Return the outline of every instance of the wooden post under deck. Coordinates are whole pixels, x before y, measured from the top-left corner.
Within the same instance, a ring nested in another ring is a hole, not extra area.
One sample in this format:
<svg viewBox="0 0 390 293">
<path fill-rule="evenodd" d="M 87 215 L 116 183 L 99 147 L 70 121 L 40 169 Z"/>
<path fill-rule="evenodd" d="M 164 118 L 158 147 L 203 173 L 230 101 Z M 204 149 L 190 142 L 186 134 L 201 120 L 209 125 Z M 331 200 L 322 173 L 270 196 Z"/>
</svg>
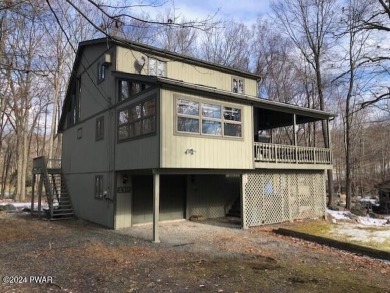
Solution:
<svg viewBox="0 0 390 293">
<path fill-rule="evenodd" d="M 153 243 L 158 243 L 160 242 L 159 233 L 159 210 L 160 206 L 159 202 L 160 198 L 160 174 L 156 173 L 158 174 L 153 174 Z"/>
<path fill-rule="evenodd" d="M 31 202 L 31 209 L 30 211 L 32 215 L 34 211 L 34 204 L 35 188 L 36 178 L 36 174 L 33 174 L 32 181 L 32 187 Z"/>
<path fill-rule="evenodd" d="M 245 193 L 245 186 L 247 182 L 248 178 L 246 177 L 249 175 L 245 174 L 242 174 L 241 177 L 241 190 L 240 194 L 241 212 L 241 223 L 242 229 L 248 229 L 248 227 L 246 221 L 246 212 Z"/>
<path fill-rule="evenodd" d="M 293 117 L 293 126 L 294 138 L 295 154 L 295 162 L 298 163 L 298 157 L 297 140 L 296 123 L 296 115 L 294 112 Z"/>
<path fill-rule="evenodd" d="M 43 185 L 43 181 L 42 174 L 40 174 L 39 177 L 38 194 L 38 217 L 41 218 L 41 203 L 42 199 Z"/>
</svg>

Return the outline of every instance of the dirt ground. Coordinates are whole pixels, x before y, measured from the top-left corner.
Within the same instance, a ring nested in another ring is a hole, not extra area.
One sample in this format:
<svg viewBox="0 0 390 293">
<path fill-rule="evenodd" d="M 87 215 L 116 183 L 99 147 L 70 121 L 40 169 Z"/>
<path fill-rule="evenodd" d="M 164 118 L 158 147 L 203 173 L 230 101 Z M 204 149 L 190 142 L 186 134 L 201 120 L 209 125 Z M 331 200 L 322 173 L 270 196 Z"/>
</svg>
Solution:
<svg viewBox="0 0 390 293">
<path fill-rule="evenodd" d="M 24 213 L 0 213 L 0 274 L 2 281 L 0 292 L 215 292 L 390 292 L 390 263 L 355 255 L 308 242 L 274 234 L 271 228 L 261 228 L 241 230 L 233 220 L 196 222 L 181 221 L 160 224 L 161 244 L 151 243 L 152 229 L 149 224 L 119 231 L 112 231 L 84 221 L 51 222 L 34 218 Z M 39 283 L 37 277 L 46 277 Z"/>
</svg>

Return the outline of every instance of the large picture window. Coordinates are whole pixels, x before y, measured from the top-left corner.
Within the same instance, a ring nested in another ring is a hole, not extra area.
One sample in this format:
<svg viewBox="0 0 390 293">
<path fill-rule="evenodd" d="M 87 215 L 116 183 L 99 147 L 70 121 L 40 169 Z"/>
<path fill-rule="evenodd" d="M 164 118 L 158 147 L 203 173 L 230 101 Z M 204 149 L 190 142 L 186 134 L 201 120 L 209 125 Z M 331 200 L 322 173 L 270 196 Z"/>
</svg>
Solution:
<svg viewBox="0 0 390 293">
<path fill-rule="evenodd" d="M 118 113 L 118 140 L 120 141 L 137 137 L 149 134 L 155 132 L 156 126 L 156 103 L 155 99 L 149 99 L 122 109 Z"/>
<path fill-rule="evenodd" d="M 230 137 L 242 137 L 242 129 L 241 108 L 229 107 L 222 104 L 212 103 L 204 103 L 184 98 L 176 98 L 177 131 L 179 132 L 213 136 Z"/>
</svg>

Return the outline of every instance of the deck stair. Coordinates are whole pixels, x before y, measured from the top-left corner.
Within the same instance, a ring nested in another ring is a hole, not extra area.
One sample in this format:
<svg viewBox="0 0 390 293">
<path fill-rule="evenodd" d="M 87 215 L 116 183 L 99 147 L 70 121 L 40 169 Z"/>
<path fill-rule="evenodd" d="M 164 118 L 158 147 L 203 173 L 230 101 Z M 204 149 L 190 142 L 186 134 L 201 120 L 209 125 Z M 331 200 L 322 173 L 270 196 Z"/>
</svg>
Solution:
<svg viewBox="0 0 390 293">
<path fill-rule="evenodd" d="M 73 219 L 75 215 L 73 209 L 67 186 L 61 168 L 61 160 L 48 160 L 44 157 L 39 157 L 34 159 L 33 164 L 33 187 L 31 207 L 31 212 L 34 213 L 34 196 L 35 191 L 34 189 L 37 178 L 38 180 L 38 215 L 41 216 L 42 208 L 42 204 L 43 186 L 46 194 L 48 208 L 44 210 L 50 220 L 60 220 Z"/>
<path fill-rule="evenodd" d="M 233 217 L 237 217 L 241 218 L 241 202 L 239 197 L 233 204 L 226 215 L 229 216 Z"/>
</svg>

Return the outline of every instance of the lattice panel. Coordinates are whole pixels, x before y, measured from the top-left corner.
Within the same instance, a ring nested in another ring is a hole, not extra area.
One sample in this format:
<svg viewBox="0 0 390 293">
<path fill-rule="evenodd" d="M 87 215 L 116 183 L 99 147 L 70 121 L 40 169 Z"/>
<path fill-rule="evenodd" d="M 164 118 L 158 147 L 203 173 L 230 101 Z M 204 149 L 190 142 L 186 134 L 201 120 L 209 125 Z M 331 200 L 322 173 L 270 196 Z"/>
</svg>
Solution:
<svg viewBox="0 0 390 293">
<path fill-rule="evenodd" d="M 285 171 L 281 172 L 279 171 L 265 171 L 261 173 L 252 173 L 248 174 L 244 189 L 244 193 L 246 220 L 246 227 L 277 223 L 298 219 L 313 218 L 324 216 L 325 212 L 325 196 L 324 171 L 299 171 L 299 173 L 294 171 Z"/>
</svg>

